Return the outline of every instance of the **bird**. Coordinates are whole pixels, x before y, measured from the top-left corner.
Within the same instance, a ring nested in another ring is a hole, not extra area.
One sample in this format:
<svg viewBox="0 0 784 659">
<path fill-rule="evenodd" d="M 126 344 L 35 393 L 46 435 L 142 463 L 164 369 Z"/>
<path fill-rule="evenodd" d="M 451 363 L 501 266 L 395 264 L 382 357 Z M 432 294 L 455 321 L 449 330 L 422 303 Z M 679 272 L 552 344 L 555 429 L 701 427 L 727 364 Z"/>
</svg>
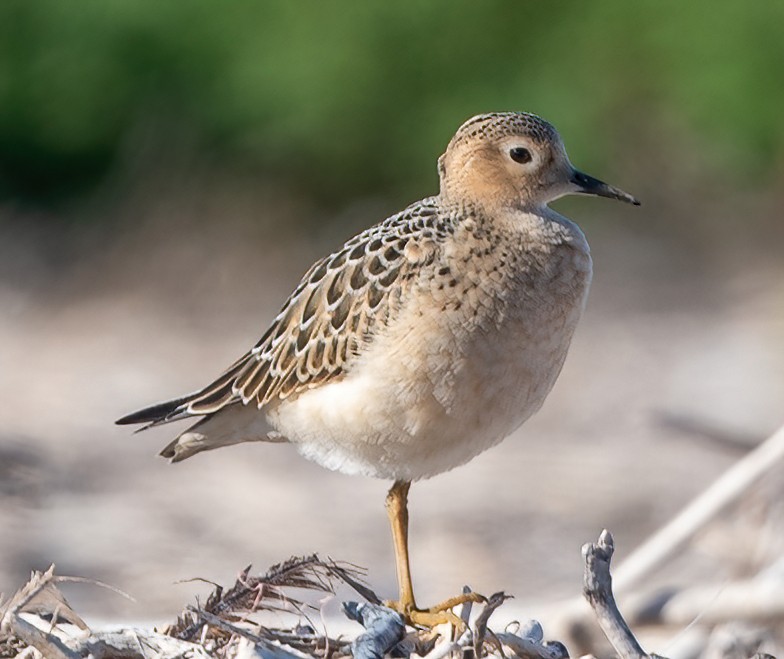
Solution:
<svg viewBox="0 0 784 659">
<path fill-rule="evenodd" d="M 593 271 L 589 247 L 580 227 L 548 206 L 552 201 L 569 194 L 593 195 L 639 205 L 634 196 L 574 168 L 556 128 L 544 119 L 526 112 L 497 112 L 473 116 L 460 126 L 438 159 L 439 191 L 357 234 L 307 271 L 259 341 L 210 384 L 187 395 L 148 407 L 118 419 L 117 424 L 145 424 L 140 430 L 184 419 L 199 419 L 165 447 L 160 455 L 176 463 L 201 452 L 248 441 L 291 442 L 301 455 L 328 469 L 393 481 L 385 500 L 394 544 L 399 597 L 388 603 L 408 624 L 426 626 L 458 621 L 451 609 L 464 601 L 484 601 L 481 595 L 469 592 L 428 608 L 419 608 L 414 595 L 408 551 L 408 497 L 410 484 L 458 467 L 503 440 L 540 408 L 558 377 L 586 301 Z"/>
</svg>

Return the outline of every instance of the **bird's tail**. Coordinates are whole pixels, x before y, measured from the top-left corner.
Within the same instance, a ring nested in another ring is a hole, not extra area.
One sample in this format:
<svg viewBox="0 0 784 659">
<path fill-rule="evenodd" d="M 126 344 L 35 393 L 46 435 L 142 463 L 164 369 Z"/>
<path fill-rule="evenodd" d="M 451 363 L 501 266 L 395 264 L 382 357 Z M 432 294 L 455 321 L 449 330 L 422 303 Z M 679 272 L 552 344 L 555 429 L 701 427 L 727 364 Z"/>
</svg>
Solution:
<svg viewBox="0 0 784 659">
<path fill-rule="evenodd" d="M 268 423 L 264 414 L 260 413 L 256 405 L 239 403 L 222 408 L 219 412 L 207 415 L 179 435 L 162 450 L 160 455 L 174 462 L 178 462 L 204 451 L 245 442 L 254 441 L 281 442 L 286 440 L 275 433 Z"/>
<path fill-rule="evenodd" d="M 186 411 L 188 406 L 195 394 L 191 394 L 186 396 L 156 404 L 129 414 L 119 419 L 115 423 L 118 425 L 127 425 L 146 424 L 141 428 L 136 431 L 138 432 L 153 427 L 181 419 L 191 415 Z"/>
<path fill-rule="evenodd" d="M 197 417 L 204 417 L 218 412 L 221 408 L 232 405 L 240 400 L 234 393 L 234 382 L 237 375 L 245 366 L 250 353 L 246 353 L 226 370 L 222 375 L 209 385 L 200 390 L 175 399 L 156 404 L 132 413 L 118 419 L 115 423 L 119 425 L 147 424 L 140 428 L 137 432 L 153 427 L 186 418 Z"/>
<path fill-rule="evenodd" d="M 250 441 L 287 441 L 278 436 L 268 424 L 265 415 L 261 414 L 256 404 L 244 404 L 238 399 L 232 404 L 218 406 L 215 411 L 203 409 L 192 410 L 192 402 L 204 400 L 203 390 L 186 396 L 157 404 L 127 415 L 115 421 L 119 425 L 145 424 L 137 432 L 153 427 L 188 418 L 201 417 L 196 423 L 181 433 L 162 450 L 160 455 L 174 462 L 179 462 L 200 452 L 234 444 Z"/>
</svg>

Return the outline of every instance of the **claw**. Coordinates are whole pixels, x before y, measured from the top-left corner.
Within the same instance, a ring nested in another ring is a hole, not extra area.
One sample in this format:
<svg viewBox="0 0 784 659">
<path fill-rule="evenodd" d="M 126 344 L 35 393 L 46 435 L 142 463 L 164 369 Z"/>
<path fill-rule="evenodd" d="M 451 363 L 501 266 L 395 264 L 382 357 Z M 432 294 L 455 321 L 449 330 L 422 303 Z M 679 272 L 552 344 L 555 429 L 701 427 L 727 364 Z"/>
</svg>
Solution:
<svg viewBox="0 0 784 659">
<path fill-rule="evenodd" d="M 460 635 L 466 630 L 466 623 L 450 609 L 468 602 L 481 603 L 487 602 L 487 598 L 477 593 L 470 592 L 449 599 L 426 609 L 418 609 L 414 604 L 401 601 L 385 601 L 384 605 L 400 614 L 406 624 L 412 626 L 430 628 L 443 624 L 448 623 L 454 626 Z"/>
<path fill-rule="evenodd" d="M 469 592 L 446 600 L 434 606 L 427 609 L 428 612 L 439 612 L 449 610 L 455 607 L 469 602 L 476 603 L 487 603 L 487 598 L 479 593 Z"/>
</svg>

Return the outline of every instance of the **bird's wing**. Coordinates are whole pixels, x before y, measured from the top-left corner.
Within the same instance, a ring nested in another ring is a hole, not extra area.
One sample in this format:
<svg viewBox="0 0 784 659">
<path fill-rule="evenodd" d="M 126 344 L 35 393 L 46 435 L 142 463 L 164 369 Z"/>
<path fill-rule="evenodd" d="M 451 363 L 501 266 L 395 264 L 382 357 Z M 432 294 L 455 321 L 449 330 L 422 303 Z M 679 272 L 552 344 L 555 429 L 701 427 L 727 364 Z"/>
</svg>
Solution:
<svg viewBox="0 0 784 659">
<path fill-rule="evenodd" d="M 315 263 L 305 275 L 259 342 L 212 383 L 194 394 L 154 406 L 120 419 L 118 423 L 147 423 L 157 425 L 185 417 L 212 414 L 233 403 L 255 403 L 259 408 L 276 399 L 282 399 L 338 378 L 371 341 L 374 334 L 399 309 L 410 280 L 435 257 L 435 245 L 439 234 L 446 230 L 433 197 L 417 203 L 352 238 L 339 250 Z"/>
</svg>

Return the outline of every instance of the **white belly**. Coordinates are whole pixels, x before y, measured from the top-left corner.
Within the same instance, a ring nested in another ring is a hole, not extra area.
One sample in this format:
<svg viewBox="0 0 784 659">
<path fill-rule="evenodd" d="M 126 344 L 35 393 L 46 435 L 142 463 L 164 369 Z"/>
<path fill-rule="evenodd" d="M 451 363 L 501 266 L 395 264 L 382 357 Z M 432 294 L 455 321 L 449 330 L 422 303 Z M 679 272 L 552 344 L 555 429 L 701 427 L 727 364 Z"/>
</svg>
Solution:
<svg viewBox="0 0 784 659">
<path fill-rule="evenodd" d="M 396 480 L 419 480 L 459 466 L 502 440 L 539 409 L 558 376 L 583 307 L 590 280 L 590 256 L 579 255 L 579 267 L 567 269 L 567 277 L 518 278 L 510 284 L 522 289 L 509 291 L 509 298 L 486 314 L 485 322 L 475 323 L 477 305 L 489 304 L 485 290 L 474 291 L 482 301 L 473 300 L 468 292 L 458 310 L 436 309 L 426 296 L 409 306 L 389 331 L 375 338 L 370 348 L 343 378 L 301 394 L 268 409 L 267 420 L 281 435 L 296 444 L 301 454 L 329 469 Z M 571 249 L 568 258 L 577 258 Z"/>
</svg>

